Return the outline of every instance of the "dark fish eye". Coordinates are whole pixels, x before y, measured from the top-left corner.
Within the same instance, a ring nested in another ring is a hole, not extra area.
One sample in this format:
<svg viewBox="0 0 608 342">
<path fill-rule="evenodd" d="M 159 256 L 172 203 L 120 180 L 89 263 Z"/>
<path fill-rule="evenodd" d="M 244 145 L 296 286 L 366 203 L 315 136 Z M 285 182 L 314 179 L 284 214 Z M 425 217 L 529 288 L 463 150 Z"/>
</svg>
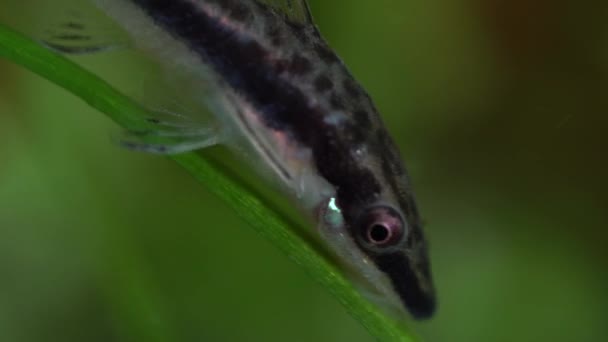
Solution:
<svg viewBox="0 0 608 342">
<path fill-rule="evenodd" d="M 393 235 L 393 231 L 390 227 L 383 223 L 377 223 L 370 226 L 367 231 L 367 237 L 368 241 L 377 244 L 383 244 L 389 241 Z"/>
<path fill-rule="evenodd" d="M 396 210 L 386 206 L 378 206 L 369 209 L 366 211 L 360 224 L 360 238 L 364 241 L 366 245 L 377 247 L 387 247 L 392 246 L 400 242 L 404 234 L 404 225 L 400 215 Z"/>
</svg>

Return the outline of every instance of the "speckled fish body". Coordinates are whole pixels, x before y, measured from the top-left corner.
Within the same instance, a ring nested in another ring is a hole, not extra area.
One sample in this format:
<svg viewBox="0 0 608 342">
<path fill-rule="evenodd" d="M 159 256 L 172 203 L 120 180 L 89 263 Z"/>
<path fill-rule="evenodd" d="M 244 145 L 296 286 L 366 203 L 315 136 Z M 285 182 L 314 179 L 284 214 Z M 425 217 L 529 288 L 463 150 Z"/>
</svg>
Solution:
<svg viewBox="0 0 608 342">
<path fill-rule="evenodd" d="M 220 121 L 227 125 L 237 138 L 228 138 L 227 144 L 248 145 L 247 150 L 254 152 L 246 158 L 264 173 L 278 179 L 304 208 L 318 220 L 319 231 L 338 255 L 392 305 L 394 300 L 416 317 L 429 317 L 434 311 L 435 303 L 426 243 L 408 177 L 398 153 L 370 98 L 327 44 L 313 23 L 291 20 L 267 3 L 253 0 L 96 0 L 97 4 L 124 26 L 136 41 L 148 41 L 159 50 L 165 50 L 165 57 L 187 66 L 220 89 L 221 109 L 216 111 Z"/>
</svg>

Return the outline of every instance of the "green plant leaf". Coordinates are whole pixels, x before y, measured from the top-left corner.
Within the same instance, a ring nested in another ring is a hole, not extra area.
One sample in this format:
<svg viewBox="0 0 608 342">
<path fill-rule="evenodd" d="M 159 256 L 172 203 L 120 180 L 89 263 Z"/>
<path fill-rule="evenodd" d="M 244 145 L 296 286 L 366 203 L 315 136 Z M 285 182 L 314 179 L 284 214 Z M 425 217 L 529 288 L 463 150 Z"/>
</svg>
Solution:
<svg viewBox="0 0 608 342">
<path fill-rule="evenodd" d="M 199 153 L 187 153 L 169 157 L 184 168 L 213 193 L 220 198 L 262 236 L 270 241 L 295 263 L 301 267 L 314 279 L 328 290 L 344 306 L 348 313 L 361 323 L 376 339 L 383 341 L 416 341 L 417 339 L 405 326 L 384 315 L 376 306 L 363 299 L 341 272 L 338 267 L 320 253 L 296 232 L 293 222 L 268 205 L 234 177 L 229 176 L 230 172 L 221 168 L 217 162 L 203 158 Z M 119 125 L 131 130 L 146 129 L 147 122 L 138 118 L 145 116 L 146 110 L 136 102 L 118 91 L 100 78 L 67 59 L 47 49 L 7 27 L 0 25 L 0 56 L 12 61 L 24 67 L 76 95 L 93 107 L 104 113 Z"/>
</svg>

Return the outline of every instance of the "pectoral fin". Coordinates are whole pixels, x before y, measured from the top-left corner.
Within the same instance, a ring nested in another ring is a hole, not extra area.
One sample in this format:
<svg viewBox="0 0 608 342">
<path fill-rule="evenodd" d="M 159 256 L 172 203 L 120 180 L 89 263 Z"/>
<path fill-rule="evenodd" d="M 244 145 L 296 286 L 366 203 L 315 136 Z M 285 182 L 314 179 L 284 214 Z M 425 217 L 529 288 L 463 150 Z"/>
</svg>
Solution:
<svg viewBox="0 0 608 342">
<path fill-rule="evenodd" d="M 55 51 L 66 54 L 88 54 L 114 50 L 131 46 L 129 36 L 90 1 L 78 0 L 47 1 L 37 0 L 3 0 L 0 10 L 0 21 L 17 30 Z"/>
</svg>

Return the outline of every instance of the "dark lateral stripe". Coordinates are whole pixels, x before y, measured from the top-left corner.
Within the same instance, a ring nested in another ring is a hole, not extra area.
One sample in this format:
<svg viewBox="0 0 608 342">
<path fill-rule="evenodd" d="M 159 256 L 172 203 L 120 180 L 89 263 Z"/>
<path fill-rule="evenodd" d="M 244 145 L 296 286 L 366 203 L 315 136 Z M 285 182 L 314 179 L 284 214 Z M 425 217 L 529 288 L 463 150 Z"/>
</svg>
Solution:
<svg viewBox="0 0 608 342">
<path fill-rule="evenodd" d="M 317 110 L 308 106 L 305 96 L 294 86 L 279 78 L 277 69 L 282 70 L 283 66 L 271 61 L 269 52 L 258 42 L 249 38 L 245 34 L 226 25 L 188 0 L 131 0 L 142 8 L 158 25 L 184 43 L 193 51 L 202 58 L 203 62 L 213 67 L 217 73 L 223 77 L 233 89 L 252 103 L 265 117 L 266 124 L 275 129 L 291 129 L 297 127 L 298 131 L 292 131 L 301 142 L 310 145 L 309 137 L 321 120 L 312 120 L 314 115 L 320 116 Z M 233 2 L 228 1 L 223 6 Z"/>
<path fill-rule="evenodd" d="M 425 291 L 421 286 L 427 280 L 423 279 L 419 279 L 406 256 L 400 253 L 390 253 L 392 254 L 381 255 L 374 258 L 375 262 L 381 270 L 389 276 L 394 289 L 410 312 L 416 319 L 423 319 L 431 317 L 436 309 L 436 299 L 434 293 Z"/>
<path fill-rule="evenodd" d="M 188 0 L 132 0 L 160 27 L 187 46 L 228 83 L 230 87 L 253 105 L 262 116 L 262 120 L 271 128 L 289 132 L 302 144 L 312 149 L 316 167 L 321 175 L 336 187 L 338 204 L 342 209 L 347 222 L 354 222 L 362 206 L 370 204 L 381 191 L 381 186 L 372 172 L 356 162 L 350 154 L 350 141 L 345 137 L 356 132 L 356 127 L 338 127 L 324 123 L 325 114 L 320 108 L 308 106 L 307 95 L 278 75 L 287 67 L 273 60 L 271 52 L 266 50 L 259 42 L 249 39 L 246 34 L 228 26 Z M 427 317 L 435 310 L 434 294 L 425 292 L 421 286 L 421 281 L 409 264 L 409 260 L 399 253 L 374 257 L 379 268 L 389 276 L 394 288 L 407 308 L 418 318 Z M 307 68 L 307 62 L 296 55 L 296 72 Z M 239 2 L 226 0 L 223 6 Z"/>
<path fill-rule="evenodd" d="M 380 185 L 370 171 L 358 165 L 348 152 L 351 146 L 343 139 L 344 133 L 337 127 L 324 123 L 324 114 L 319 107 L 309 107 L 306 95 L 295 86 L 279 76 L 281 72 L 295 66 L 294 73 L 306 66 L 296 57 L 298 63 L 288 62 L 273 59 L 272 53 L 264 48 L 260 43 L 205 12 L 204 8 L 186 0 L 130 0 L 143 10 L 155 23 L 187 46 L 201 58 L 203 62 L 209 65 L 238 93 L 250 102 L 263 117 L 265 124 L 271 128 L 289 132 L 302 144 L 312 149 L 317 168 L 321 175 L 338 189 L 338 204 L 346 211 L 345 215 L 354 212 L 347 207 L 368 201 L 381 191 Z M 222 7 L 236 6 L 240 1 L 226 1 L 222 3 Z M 276 21 L 283 20 L 277 16 Z M 201 4 L 209 4 L 202 0 Z"/>
</svg>

